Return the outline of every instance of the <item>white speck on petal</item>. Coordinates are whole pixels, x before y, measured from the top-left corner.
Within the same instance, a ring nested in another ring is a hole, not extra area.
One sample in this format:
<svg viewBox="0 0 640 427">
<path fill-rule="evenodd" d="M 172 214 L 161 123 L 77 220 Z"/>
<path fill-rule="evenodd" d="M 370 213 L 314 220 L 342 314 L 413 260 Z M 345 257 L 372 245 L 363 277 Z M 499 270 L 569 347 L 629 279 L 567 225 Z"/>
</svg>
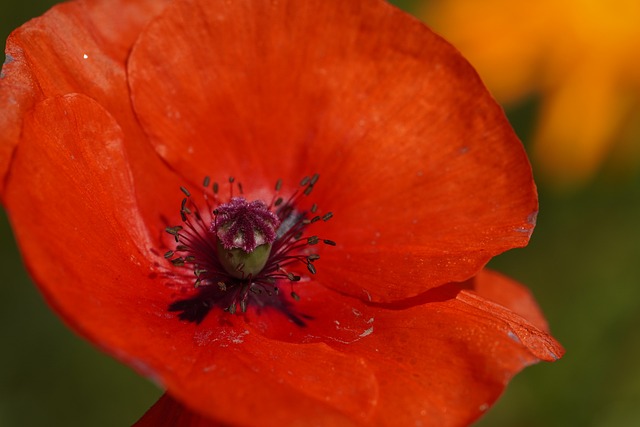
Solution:
<svg viewBox="0 0 640 427">
<path fill-rule="evenodd" d="M 517 335 L 512 331 L 509 331 L 507 334 L 509 338 L 516 342 L 517 343 L 521 343 L 521 341 Z"/>
<path fill-rule="evenodd" d="M 361 334 L 359 336 L 364 338 L 372 333 L 374 329 L 373 326 L 366 330 Z"/>
</svg>

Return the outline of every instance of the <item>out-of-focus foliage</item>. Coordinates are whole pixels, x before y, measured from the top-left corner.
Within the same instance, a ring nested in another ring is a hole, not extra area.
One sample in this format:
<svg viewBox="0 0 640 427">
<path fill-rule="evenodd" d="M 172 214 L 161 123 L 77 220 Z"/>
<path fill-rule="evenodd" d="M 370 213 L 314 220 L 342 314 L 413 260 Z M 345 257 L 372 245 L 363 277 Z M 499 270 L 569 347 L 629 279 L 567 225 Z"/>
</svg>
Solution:
<svg viewBox="0 0 640 427">
<path fill-rule="evenodd" d="M 572 194 L 559 195 L 543 182 L 540 187 L 541 205 L 538 225 L 529 248 L 512 251 L 497 258 L 491 266 L 523 282 L 532 289 L 546 314 L 554 334 L 568 350 L 561 362 L 528 368 L 512 382 L 502 399 L 478 425 L 485 426 L 538 426 L 563 427 L 567 425 L 621 427 L 640 424 L 640 364 L 640 343 L 636 332 L 640 327 L 640 271 L 638 264 L 640 248 L 640 177 L 634 176 L 623 182 L 601 176 Z M 0 337 L 3 349 L 0 353 L 0 425 L 97 426 L 130 425 L 161 393 L 154 386 L 74 336 L 49 309 L 21 266 L 6 217 L 3 213 L 0 218 Z M 0 3 L 0 34 L 4 40 L 10 30 L 47 9 L 54 1 L 34 0 L 27 2 L 11 0 Z M 529 101 L 509 113 L 519 135 L 529 148 L 536 123 L 536 104 Z M 411 11 L 418 11 L 418 5 L 406 0 L 397 3 Z M 538 172 L 539 164 L 534 162 L 534 171 Z"/>
</svg>

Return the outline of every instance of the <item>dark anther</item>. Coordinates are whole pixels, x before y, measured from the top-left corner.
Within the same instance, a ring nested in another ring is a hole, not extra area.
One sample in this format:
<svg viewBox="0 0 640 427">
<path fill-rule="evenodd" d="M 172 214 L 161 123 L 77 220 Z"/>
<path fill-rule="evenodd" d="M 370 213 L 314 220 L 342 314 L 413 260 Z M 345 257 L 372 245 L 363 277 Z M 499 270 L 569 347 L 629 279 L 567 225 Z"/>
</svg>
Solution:
<svg viewBox="0 0 640 427">
<path fill-rule="evenodd" d="M 181 186 L 180 189 L 187 197 L 190 197 L 191 195 L 190 193 L 185 187 Z"/>
<path fill-rule="evenodd" d="M 315 266 L 311 263 L 308 263 L 307 266 L 308 270 L 313 274 L 316 274 L 316 270 Z"/>
<path fill-rule="evenodd" d="M 323 216 L 322 219 L 322 220 L 326 222 L 327 221 L 333 217 L 333 213 L 331 212 L 329 212 Z"/>
<path fill-rule="evenodd" d="M 210 178 L 209 176 L 205 176 L 205 177 L 203 181 L 203 185 L 206 189 L 209 186 L 210 182 Z"/>
<path fill-rule="evenodd" d="M 295 282 L 300 281 L 301 277 L 292 273 L 287 273 L 287 278 L 291 281 Z"/>
<path fill-rule="evenodd" d="M 336 246 L 336 242 L 332 241 L 333 240 L 324 239 L 323 242 L 328 245 L 332 246 Z"/>
<path fill-rule="evenodd" d="M 181 226 L 176 226 L 172 227 L 166 227 L 165 230 L 168 233 L 172 235 L 177 235 L 179 231 L 180 231 L 184 228 Z"/>
</svg>

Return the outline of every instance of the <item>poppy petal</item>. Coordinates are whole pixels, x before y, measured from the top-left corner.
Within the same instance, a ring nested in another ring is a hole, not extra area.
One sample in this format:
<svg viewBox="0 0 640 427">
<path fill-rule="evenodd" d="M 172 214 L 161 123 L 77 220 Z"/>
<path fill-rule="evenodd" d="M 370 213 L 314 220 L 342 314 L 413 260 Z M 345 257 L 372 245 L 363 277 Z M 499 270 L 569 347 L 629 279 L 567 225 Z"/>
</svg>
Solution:
<svg viewBox="0 0 640 427">
<path fill-rule="evenodd" d="M 35 103 L 47 98 L 73 93 L 83 93 L 100 103 L 117 122 L 123 133 L 130 168 L 134 178 L 139 208 L 145 223 L 155 226 L 159 235 L 168 224 L 166 218 L 160 217 L 160 213 L 177 212 L 179 199 L 172 197 L 158 197 L 161 191 L 174 188 L 176 193 L 185 180 L 177 179 L 146 141 L 131 108 L 125 72 L 125 61 L 135 38 L 143 26 L 166 5 L 167 0 L 143 0 L 134 2 L 122 0 L 82 0 L 57 5 L 44 15 L 29 22 L 12 33 L 7 44 L 8 60 L 3 69 L 3 77 L 1 81 L 0 101 L 3 105 L 0 122 L 5 130 L 0 138 L 0 175 L 9 171 L 12 155 L 23 125 L 23 117 Z M 6 180 L 0 179 L 0 195 Z"/>
<path fill-rule="evenodd" d="M 319 205 L 336 212 L 336 220 L 327 225 L 327 234 L 340 243 L 335 251 L 327 251 L 330 277 L 326 284 L 343 293 L 384 301 L 408 297 L 449 282 L 467 280 L 495 254 L 527 243 L 534 224 L 538 201 L 526 154 L 500 110 L 483 86 L 475 72 L 456 50 L 413 18 L 381 1 L 283 1 L 275 3 L 247 0 L 217 4 L 196 0 L 174 3 L 144 31 L 133 49 L 128 68 L 134 107 L 156 150 L 172 167 L 194 183 L 210 173 L 238 176 L 251 186 L 260 187 L 277 179 L 299 180 L 301 171 L 318 171 L 324 179 L 314 192 Z"/>
<path fill-rule="evenodd" d="M 512 376 L 525 367 L 540 360 L 554 360 L 565 351 L 546 333 L 516 314 L 457 285 L 436 289 L 410 302 L 405 302 L 406 307 L 390 309 L 377 305 L 371 306 L 349 298 L 336 299 L 333 294 L 320 286 L 307 283 L 305 295 L 299 302 L 299 309 L 313 317 L 305 327 L 293 330 L 274 323 L 262 326 L 265 333 L 275 340 L 290 340 L 298 343 L 324 341 L 333 349 L 363 360 L 374 375 L 377 388 L 375 407 L 363 421 L 369 425 L 414 425 L 422 421 L 425 425 L 465 425 L 478 418 L 497 399 Z M 159 414 L 168 411 L 179 414 L 181 404 L 166 396 L 145 417 L 148 422 L 159 421 Z M 205 423 L 197 414 L 202 412 L 182 408 L 186 416 Z M 482 280 L 482 288 L 492 287 L 488 283 L 498 276 L 488 272 Z M 290 368 L 296 366 L 299 358 L 286 358 L 281 362 Z M 346 408 L 354 425 L 364 422 L 353 417 L 354 408 Z M 274 317 L 250 319 L 250 324 L 261 319 L 269 323 Z M 500 276 L 495 285 L 505 283 Z"/>
<path fill-rule="evenodd" d="M 123 133 L 111 116 L 94 101 L 84 95 L 73 94 L 48 99 L 37 104 L 26 115 L 21 141 L 16 153 L 6 189 L 7 211 L 29 271 L 50 301 L 69 321 L 86 333 L 93 327 L 93 339 L 103 347 L 123 332 L 112 326 L 108 312 L 102 307 L 117 298 L 122 306 L 122 295 L 144 286 L 153 255 L 146 227 L 138 215 L 130 172 L 122 143 Z"/>
<path fill-rule="evenodd" d="M 167 394 L 164 394 L 144 415 L 133 427 L 174 427 L 178 426 L 183 427 L 223 427 L 225 424 L 212 421 L 190 410 Z"/>
<path fill-rule="evenodd" d="M 479 417 L 500 395 L 513 375 L 525 367 L 540 360 L 554 360 L 562 354 L 561 347 L 550 337 L 520 317 L 467 291 L 461 291 L 455 299 L 437 303 L 421 305 L 405 310 L 379 313 L 375 320 L 379 334 L 373 333 L 370 340 L 362 339 L 345 350 L 365 358 L 371 364 L 378 361 L 373 368 L 381 388 L 379 405 L 386 410 L 378 412 L 377 425 L 415 425 L 417 419 L 425 425 L 466 425 Z"/>
<path fill-rule="evenodd" d="M 339 423 L 344 422 L 344 405 L 366 416 L 378 390 L 363 360 L 336 351 L 321 342 L 300 346 L 263 337 L 240 318 L 218 311 L 199 326 L 179 321 L 166 310 L 173 293 L 153 271 L 162 271 L 152 264 L 163 257 L 154 253 L 145 226 L 140 221 L 122 140 L 123 134 L 112 117 L 94 101 L 84 95 L 69 95 L 40 102 L 26 118 L 23 138 L 16 154 L 14 169 L 7 186 L 8 211 L 29 270 L 53 306 L 81 333 L 124 362 L 165 385 L 182 399 L 228 422 L 239 420 L 249 425 L 255 416 L 273 419 L 275 424 L 305 417 Z M 234 405 L 239 401 L 248 402 L 239 416 Z M 295 365 L 276 363 L 292 357 L 299 359 Z M 217 387 L 226 389 L 221 396 Z"/>
<path fill-rule="evenodd" d="M 142 0 L 134 2 L 125 0 L 102 0 L 98 1 L 80 0 L 57 5 L 41 17 L 32 20 L 12 33 L 7 42 L 6 58 L 0 81 L 0 103 L 3 107 L 0 116 L 0 126 L 3 130 L 0 140 L 0 177 L 4 177 L 9 169 L 13 151 L 18 141 L 24 114 L 37 102 L 47 97 L 62 95 L 70 93 L 84 93 L 97 100 L 111 112 L 125 128 L 135 122 L 130 110 L 124 65 L 131 46 L 143 26 L 166 5 L 167 0 Z M 2 194 L 5 180 L 0 178 L 0 194 Z"/>
<path fill-rule="evenodd" d="M 502 305 L 522 317 L 526 319 L 542 331 L 549 332 L 548 324 L 540 308 L 536 302 L 530 290 L 511 279 L 497 272 L 483 268 L 472 280 L 473 284 L 473 290 L 479 295 L 488 300 Z"/>
<path fill-rule="evenodd" d="M 301 311 L 308 302 L 308 312 L 321 323 L 327 319 L 335 332 L 323 325 L 322 332 L 334 349 L 363 358 L 375 374 L 380 390 L 377 401 L 377 410 L 368 421 L 372 425 L 415 425 L 420 420 L 425 425 L 465 425 L 478 417 L 497 399 L 512 376 L 525 367 L 540 360 L 553 361 L 564 353 L 562 347 L 546 333 L 520 316 L 458 285 L 452 284 L 431 291 L 401 304 L 381 304 L 367 305 L 345 297 L 336 302 L 331 292 L 322 291 L 321 287 L 301 301 Z M 310 321 L 304 334 L 316 335 L 314 322 Z M 486 276 L 483 281 L 489 281 L 492 276 Z M 348 339 L 346 333 L 350 333 L 352 338 Z"/>
</svg>

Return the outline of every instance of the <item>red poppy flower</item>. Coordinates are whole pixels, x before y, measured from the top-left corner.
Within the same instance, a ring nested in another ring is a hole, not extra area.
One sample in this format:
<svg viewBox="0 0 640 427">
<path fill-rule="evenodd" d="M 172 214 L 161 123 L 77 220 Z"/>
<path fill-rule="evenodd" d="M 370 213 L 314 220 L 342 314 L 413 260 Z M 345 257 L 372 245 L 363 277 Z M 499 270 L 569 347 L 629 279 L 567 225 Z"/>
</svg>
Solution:
<svg viewBox="0 0 640 427">
<path fill-rule="evenodd" d="M 73 328 L 110 354 L 166 387 L 168 394 L 140 422 L 158 426 L 163 422 L 280 425 L 460 425 L 478 418 L 495 400 L 511 377 L 528 364 L 560 357 L 564 351 L 547 333 L 547 326 L 528 291 L 507 278 L 481 269 L 492 256 L 527 243 L 535 222 L 538 201 L 526 155 L 502 113 L 471 68 L 453 48 L 413 18 L 379 0 L 239 1 L 81 0 L 60 5 L 11 34 L 2 79 L 2 197 L 28 268 L 50 303 Z"/>
</svg>

